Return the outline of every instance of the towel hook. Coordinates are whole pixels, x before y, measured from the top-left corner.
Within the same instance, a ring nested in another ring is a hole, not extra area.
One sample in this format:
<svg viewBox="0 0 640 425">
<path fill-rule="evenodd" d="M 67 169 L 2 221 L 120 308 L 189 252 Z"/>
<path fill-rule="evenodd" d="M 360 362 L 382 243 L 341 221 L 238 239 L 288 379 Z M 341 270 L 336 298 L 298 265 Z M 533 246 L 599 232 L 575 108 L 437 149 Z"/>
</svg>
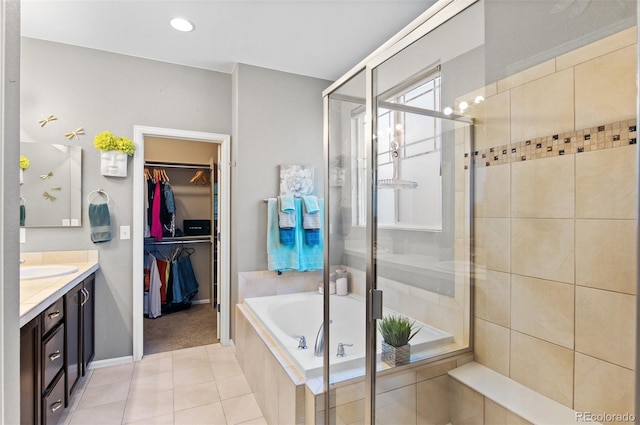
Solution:
<svg viewBox="0 0 640 425">
<path fill-rule="evenodd" d="M 102 189 L 97 189 L 92 191 L 87 195 L 87 199 L 88 203 L 91 203 L 91 194 L 92 196 L 95 192 L 96 193 L 100 194 L 106 197 L 106 203 L 108 204 L 110 200 L 110 198 L 107 192 Z"/>
<path fill-rule="evenodd" d="M 26 199 L 22 196 L 19 197 L 19 198 L 21 202 L 21 205 L 25 205 L 26 207 Z"/>
</svg>

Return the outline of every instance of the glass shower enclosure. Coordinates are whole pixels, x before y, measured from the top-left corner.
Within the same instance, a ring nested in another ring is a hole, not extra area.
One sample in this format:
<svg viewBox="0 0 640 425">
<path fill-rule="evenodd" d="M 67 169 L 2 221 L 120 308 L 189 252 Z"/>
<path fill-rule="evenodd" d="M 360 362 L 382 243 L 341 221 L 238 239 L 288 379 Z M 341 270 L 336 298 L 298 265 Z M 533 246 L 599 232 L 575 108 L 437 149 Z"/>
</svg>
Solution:
<svg viewBox="0 0 640 425">
<path fill-rule="evenodd" d="M 334 320 L 333 295 L 325 294 L 325 330 L 331 351 L 338 343 L 347 355 L 355 357 L 348 366 L 326 359 L 325 388 L 330 388 L 325 403 L 325 423 L 350 423 L 356 421 L 387 423 L 404 423 L 403 414 L 414 415 L 417 407 L 410 385 L 395 391 L 386 389 L 386 381 L 396 372 L 468 352 L 471 346 L 471 287 L 477 269 L 473 269 L 472 178 L 468 152 L 473 152 L 474 122 L 462 113 L 482 101 L 482 93 L 467 92 L 467 87 L 482 87 L 483 75 L 461 78 L 465 69 L 483 69 L 474 50 L 483 41 L 481 32 L 454 46 L 435 42 L 448 38 L 475 17 L 467 1 L 460 9 L 440 12 L 446 15 L 461 14 L 451 21 L 427 21 L 415 32 L 403 38 L 325 91 L 325 146 L 327 182 L 325 188 L 328 216 L 325 281 L 331 281 L 336 271 L 347 270 L 349 277 L 349 296 L 361 300 L 360 323 L 351 325 L 363 330 L 358 341 L 339 341 L 339 324 Z M 357 381 L 364 374 L 364 382 Z M 427 36 L 438 32 L 438 37 Z"/>
</svg>

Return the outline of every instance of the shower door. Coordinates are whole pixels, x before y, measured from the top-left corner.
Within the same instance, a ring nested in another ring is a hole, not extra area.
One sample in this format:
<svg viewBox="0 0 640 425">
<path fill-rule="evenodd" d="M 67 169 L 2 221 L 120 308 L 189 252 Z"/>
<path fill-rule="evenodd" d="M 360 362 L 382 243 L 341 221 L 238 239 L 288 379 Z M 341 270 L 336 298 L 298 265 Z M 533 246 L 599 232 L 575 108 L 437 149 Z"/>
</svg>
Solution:
<svg viewBox="0 0 640 425">
<path fill-rule="evenodd" d="M 445 379 L 428 380 L 409 366 L 430 359 L 442 359 L 471 349 L 471 312 L 473 275 L 472 226 L 473 180 L 470 153 L 474 152 L 474 124 L 468 113 L 481 107 L 484 93 L 471 91 L 484 85 L 482 56 L 479 52 L 483 42 L 482 3 L 467 4 L 452 17 L 419 36 L 408 36 L 367 65 L 368 96 L 367 113 L 372 119 L 365 138 L 370 139 L 370 197 L 367 227 L 373 250 L 367 272 L 370 277 L 371 313 L 378 331 L 368 343 L 372 352 L 368 381 L 373 381 L 365 418 L 367 423 L 436 423 L 442 419 L 437 405 L 446 392 Z"/>
<path fill-rule="evenodd" d="M 472 170 L 474 126 L 465 113 L 481 107 L 483 93 L 471 91 L 484 85 L 482 55 L 477 53 L 483 42 L 481 3 L 452 1 L 450 8 L 445 7 L 413 32 L 367 62 L 364 67 L 325 91 L 326 186 L 327 213 L 326 290 L 337 268 L 349 273 L 349 296 L 361 300 L 360 320 L 349 325 L 360 330 L 361 337 L 343 340 L 340 315 L 335 305 L 340 297 L 325 295 L 325 329 L 329 342 L 325 356 L 324 388 L 330 390 L 320 411 L 329 413 L 323 417 L 316 416 L 317 423 L 436 423 L 429 406 L 446 393 L 446 386 L 438 391 L 442 394 L 425 393 L 426 378 L 421 382 L 416 367 L 471 351 L 471 291 L 475 270 L 472 266 Z M 407 335 L 386 335 L 387 331 L 399 327 L 409 331 Z M 462 30 L 469 37 L 458 37 Z M 453 37 L 456 43 L 444 43 Z"/>
</svg>

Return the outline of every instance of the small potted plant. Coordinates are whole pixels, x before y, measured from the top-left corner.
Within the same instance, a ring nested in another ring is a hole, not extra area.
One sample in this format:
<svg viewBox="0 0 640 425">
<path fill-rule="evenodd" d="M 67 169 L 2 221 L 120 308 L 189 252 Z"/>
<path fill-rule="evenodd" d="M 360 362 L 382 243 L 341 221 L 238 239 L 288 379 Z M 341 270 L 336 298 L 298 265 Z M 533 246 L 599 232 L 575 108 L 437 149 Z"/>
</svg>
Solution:
<svg viewBox="0 0 640 425">
<path fill-rule="evenodd" d="M 133 141 L 124 137 L 119 137 L 108 131 L 103 131 L 95 136 L 94 141 L 94 147 L 101 151 L 101 171 L 102 175 L 116 177 L 127 177 L 127 156 L 131 156 L 135 151 L 135 145 Z"/>
<path fill-rule="evenodd" d="M 383 338 L 382 345 L 382 361 L 392 366 L 409 363 L 410 358 L 410 346 L 409 341 L 420 331 L 421 327 L 416 327 L 415 322 L 401 315 L 394 314 L 388 315 L 379 321 L 378 328 Z"/>
</svg>

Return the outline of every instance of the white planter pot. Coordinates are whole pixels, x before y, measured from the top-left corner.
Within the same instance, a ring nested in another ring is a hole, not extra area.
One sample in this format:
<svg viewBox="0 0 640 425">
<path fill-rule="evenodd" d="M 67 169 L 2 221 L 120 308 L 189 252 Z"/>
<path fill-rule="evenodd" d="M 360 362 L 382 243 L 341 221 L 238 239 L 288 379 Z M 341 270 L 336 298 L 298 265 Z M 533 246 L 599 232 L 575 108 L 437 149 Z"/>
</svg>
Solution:
<svg viewBox="0 0 640 425">
<path fill-rule="evenodd" d="M 122 152 L 113 150 L 111 151 L 101 151 L 101 173 L 103 176 L 116 177 L 127 177 L 127 161 L 128 155 Z"/>
</svg>

